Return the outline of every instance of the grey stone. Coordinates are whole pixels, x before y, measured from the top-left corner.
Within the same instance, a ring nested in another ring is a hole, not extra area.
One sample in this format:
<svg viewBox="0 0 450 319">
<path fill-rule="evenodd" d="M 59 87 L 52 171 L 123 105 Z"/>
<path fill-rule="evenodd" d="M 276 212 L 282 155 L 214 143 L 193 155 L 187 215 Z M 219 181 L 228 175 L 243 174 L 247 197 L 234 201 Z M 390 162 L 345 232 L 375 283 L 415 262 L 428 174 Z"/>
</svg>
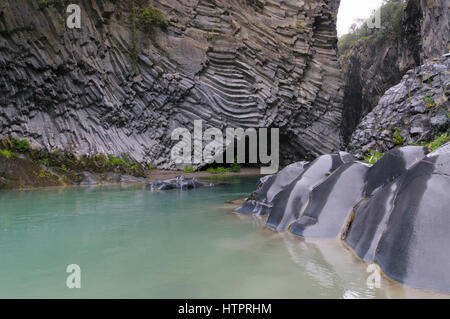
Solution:
<svg viewBox="0 0 450 319">
<path fill-rule="evenodd" d="M 336 51 L 336 17 L 339 0 L 317 0 L 310 11 L 301 1 L 278 1 L 274 2 L 213 0 L 209 1 L 153 1 L 152 5 L 161 10 L 170 22 L 167 28 L 152 27 L 150 32 L 140 27 L 137 31 L 137 75 L 133 72 L 130 7 L 125 1 L 82 0 L 82 29 L 66 29 L 59 31 L 55 27 L 66 14 L 59 9 L 50 15 L 47 9 L 34 9 L 35 1 L 18 0 L 1 13 L 0 29 L 0 135 L 27 138 L 46 150 L 67 149 L 77 155 L 104 153 L 119 156 L 124 153 L 137 162 L 148 163 L 162 169 L 176 168 L 169 154 L 176 142 L 171 140 L 171 132 L 179 126 L 193 131 L 193 120 L 204 120 L 204 126 L 244 128 L 265 127 L 279 127 L 282 138 L 282 162 L 288 163 L 339 150 L 341 143 L 339 128 L 341 123 L 343 93 Z M 305 15 L 305 28 L 300 29 L 296 25 L 298 15 Z M 287 18 L 281 19 L 272 13 L 274 9 L 286 13 Z M 214 27 L 214 37 L 209 36 Z"/>
<path fill-rule="evenodd" d="M 379 104 L 362 120 L 353 134 L 348 147 L 355 155 L 360 153 L 355 150 L 356 146 L 365 151 L 372 147 L 374 141 L 380 146 L 378 150 L 384 153 L 396 146 L 393 142 L 393 136 L 396 131 L 410 144 L 429 140 L 448 130 L 449 122 L 448 116 L 444 110 L 449 106 L 448 96 L 441 90 L 435 90 L 426 83 L 422 83 L 423 79 L 429 78 L 430 74 L 434 74 L 434 81 L 438 82 L 441 87 L 450 80 L 450 75 L 447 71 L 450 67 L 450 57 L 443 56 L 438 62 L 429 62 L 414 69 L 405 76 L 401 82 L 387 91 L 380 100 Z M 420 79 L 421 85 L 419 90 L 412 89 L 412 85 Z M 364 134 L 368 131 L 372 132 L 369 138 Z M 398 97 L 397 92 L 402 92 L 403 97 Z M 401 109 L 408 110 L 400 113 Z M 380 141 L 387 141 L 382 145 Z M 402 101 L 398 105 L 398 100 Z M 426 103 L 431 104 L 426 107 Z M 377 121 L 372 120 L 376 117 Z"/>
</svg>

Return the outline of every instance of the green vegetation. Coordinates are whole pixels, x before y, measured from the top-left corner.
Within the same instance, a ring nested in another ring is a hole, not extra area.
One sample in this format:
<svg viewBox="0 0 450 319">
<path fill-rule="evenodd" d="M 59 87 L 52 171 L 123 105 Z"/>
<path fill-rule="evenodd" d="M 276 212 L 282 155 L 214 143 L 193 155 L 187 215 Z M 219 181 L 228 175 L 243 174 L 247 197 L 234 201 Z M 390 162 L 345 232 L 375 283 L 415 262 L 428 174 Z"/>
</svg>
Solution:
<svg viewBox="0 0 450 319">
<path fill-rule="evenodd" d="M 427 110 L 428 109 L 432 109 L 436 106 L 437 106 L 434 100 L 434 95 L 435 94 L 431 93 L 421 99 L 425 102 Z"/>
<path fill-rule="evenodd" d="M 189 165 L 188 165 L 182 170 L 186 173 L 192 173 L 196 171 L 194 167 Z"/>
<path fill-rule="evenodd" d="M 375 164 L 382 158 L 384 154 L 374 150 L 370 150 L 370 152 L 366 155 L 364 159 L 366 163 L 371 164 Z"/>
<path fill-rule="evenodd" d="M 433 151 L 437 149 L 447 143 L 450 142 L 450 136 L 448 132 L 441 135 L 427 145 L 430 151 Z"/>
<path fill-rule="evenodd" d="M 207 40 L 209 41 L 213 41 L 215 36 L 216 36 L 216 31 L 215 33 L 218 22 L 219 24 L 220 22 L 220 18 L 216 18 L 215 21 L 214 25 L 212 27 L 210 32 L 209 32 Z"/>
<path fill-rule="evenodd" d="M 153 26 L 155 25 L 164 27 L 168 25 L 168 22 L 163 13 L 157 9 L 151 6 L 143 6 L 145 7 L 140 7 L 138 10 L 138 15 L 139 23 L 145 27 Z"/>
<path fill-rule="evenodd" d="M 223 167 L 219 167 L 217 168 L 208 168 L 207 171 L 208 173 L 213 174 L 225 175 L 227 171 L 227 169 Z"/>
<path fill-rule="evenodd" d="M 122 168 L 124 172 L 125 171 L 129 171 L 135 175 L 138 171 L 138 164 L 135 162 L 130 161 L 130 160 L 127 156 L 123 155 L 122 156 L 121 158 L 110 155 L 109 155 L 107 160 L 106 161 L 106 165 L 111 165 L 117 168 Z"/>
<path fill-rule="evenodd" d="M 14 138 L 10 140 L 10 142 L 12 146 L 16 151 L 20 153 L 24 153 L 28 151 L 30 148 L 29 142 L 25 139 L 19 140 L 21 139 L 15 138 Z"/>
<path fill-rule="evenodd" d="M 41 169 L 38 176 L 41 178 L 48 178 L 52 176 L 52 174 L 50 172 L 43 168 L 41 168 Z"/>
<path fill-rule="evenodd" d="M 359 24 L 354 24 L 351 28 L 350 33 L 344 35 L 339 38 L 338 47 L 339 55 L 343 56 L 348 54 L 353 47 L 360 41 L 365 41 L 369 40 L 374 42 L 376 46 L 387 39 L 398 40 L 402 34 L 403 16 L 403 11 L 405 6 L 404 2 L 397 0 L 385 0 L 380 9 L 381 11 L 381 29 L 373 28 L 369 28 L 368 22 L 374 20 L 374 15 L 366 21 L 360 21 Z"/>
<path fill-rule="evenodd" d="M 147 169 L 151 171 L 152 170 L 156 169 L 155 168 L 151 162 L 149 162 L 147 166 Z"/>
<path fill-rule="evenodd" d="M 404 140 L 400 134 L 400 131 L 398 130 L 396 130 L 393 135 L 393 141 L 394 141 L 396 145 L 404 145 L 405 141 Z"/>
<path fill-rule="evenodd" d="M 9 159 L 13 154 L 11 151 L 7 150 L 0 150 L 0 154 L 1 154 L 5 157 L 7 158 L 5 159 Z"/>
<path fill-rule="evenodd" d="M 240 172 L 241 168 L 241 166 L 237 163 L 237 159 L 235 159 L 233 163 L 232 163 L 228 169 L 228 171 L 238 173 L 236 172 Z"/>
<path fill-rule="evenodd" d="M 306 21 L 304 19 L 300 19 L 296 21 L 296 27 L 302 31 L 305 31 L 308 27 Z"/>
<path fill-rule="evenodd" d="M 228 172 L 233 172 L 235 173 L 240 172 L 241 166 L 237 163 L 237 159 L 235 159 L 233 163 L 227 168 L 221 167 L 213 168 L 209 168 L 206 170 L 208 173 L 215 174 L 225 175 L 227 171 Z"/>
<path fill-rule="evenodd" d="M 38 4 L 40 9 L 43 9 L 48 8 L 52 10 L 55 10 L 56 8 L 60 9 L 66 7 L 68 4 L 68 0 L 38 0 Z"/>
<path fill-rule="evenodd" d="M 132 40 L 131 57 L 133 65 L 133 72 L 136 73 L 138 72 L 138 62 L 139 54 L 137 34 L 137 28 L 140 26 L 149 31 L 152 26 L 156 26 L 165 27 L 168 25 L 168 21 L 162 12 L 155 8 L 151 6 L 147 6 L 139 5 L 137 0 L 130 0 L 131 10 L 131 14 L 130 16 L 131 22 Z"/>
<path fill-rule="evenodd" d="M 423 146 L 428 148 L 430 152 L 431 152 L 435 150 L 449 142 L 450 142 L 450 133 L 448 132 L 447 132 L 435 138 L 433 141 L 429 142 L 416 143 L 415 145 L 418 146 Z"/>
<path fill-rule="evenodd" d="M 32 149 L 30 147 L 27 153 L 27 157 L 34 162 L 49 168 L 60 168 L 63 172 L 72 173 L 86 171 L 97 173 L 110 172 L 114 171 L 115 172 L 137 176 L 144 176 L 145 174 L 143 166 L 131 160 L 124 154 L 118 157 L 112 155 L 98 154 L 90 156 L 82 156 L 78 159 L 72 152 L 56 150 L 51 152 L 41 149 Z"/>
</svg>

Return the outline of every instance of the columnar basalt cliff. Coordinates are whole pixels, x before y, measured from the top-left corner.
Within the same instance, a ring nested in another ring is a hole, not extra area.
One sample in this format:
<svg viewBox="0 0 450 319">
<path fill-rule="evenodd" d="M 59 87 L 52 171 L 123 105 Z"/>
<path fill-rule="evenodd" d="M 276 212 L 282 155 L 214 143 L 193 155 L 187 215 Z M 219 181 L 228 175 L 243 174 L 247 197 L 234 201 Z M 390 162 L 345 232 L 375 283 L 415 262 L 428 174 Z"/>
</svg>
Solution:
<svg viewBox="0 0 450 319">
<path fill-rule="evenodd" d="M 343 96 L 336 54 L 336 16 L 340 0 L 302 1 L 217 0 L 181 1 L 134 1 L 83 0 L 78 2 L 82 10 L 82 29 L 69 29 L 65 26 L 63 1 L 48 1 L 52 7 L 43 7 L 38 0 L 9 0 L 0 7 L 0 134 L 29 138 L 35 145 L 51 150 L 68 149 L 77 155 L 99 153 L 119 155 L 123 153 L 140 162 L 151 162 L 159 168 L 173 168 L 170 161 L 171 133 L 177 126 L 192 129 L 194 119 L 203 119 L 206 126 L 223 127 L 281 127 L 282 158 L 286 161 L 313 157 L 338 149 L 341 143 L 339 132 Z M 168 21 L 167 27 L 153 26 L 145 29 L 138 22 L 134 33 L 130 8 L 139 2 L 159 9 Z M 135 58 L 137 72 L 133 71 L 133 47 L 137 48 Z"/>
</svg>

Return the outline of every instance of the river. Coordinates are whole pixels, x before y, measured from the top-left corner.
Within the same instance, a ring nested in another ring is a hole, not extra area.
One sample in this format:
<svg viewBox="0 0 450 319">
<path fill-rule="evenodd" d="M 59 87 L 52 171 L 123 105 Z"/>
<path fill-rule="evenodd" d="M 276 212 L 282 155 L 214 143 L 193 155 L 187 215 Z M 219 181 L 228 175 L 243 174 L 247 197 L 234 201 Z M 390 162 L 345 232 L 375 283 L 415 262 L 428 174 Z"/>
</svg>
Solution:
<svg viewBox="0 0 450 319">
<path fill-rule="evenodd" d="M 367 266 L 339 241 L 324 241 L 308 242 L 287 234 L 277 234 L 265 228 L 263 219 L 230 214 L 234 206 L 227 201 L 245 197 L 253 190 L 257 178 L 235 178 L 213 188 L 205 188 L 188 191 L 149 192 L 141 186 L 114 186 L 53 189 L 25 191 L 6 191 L 0 193 L 0 298 L 389 298 L 446 297 L 450 296 L 412 289 L 382 278 L 380 290 L 367 287 Z M 67 266 L 76 263 L 80 268 L 81 289 L 70 289 L 66 286 Z"/>
</svg>

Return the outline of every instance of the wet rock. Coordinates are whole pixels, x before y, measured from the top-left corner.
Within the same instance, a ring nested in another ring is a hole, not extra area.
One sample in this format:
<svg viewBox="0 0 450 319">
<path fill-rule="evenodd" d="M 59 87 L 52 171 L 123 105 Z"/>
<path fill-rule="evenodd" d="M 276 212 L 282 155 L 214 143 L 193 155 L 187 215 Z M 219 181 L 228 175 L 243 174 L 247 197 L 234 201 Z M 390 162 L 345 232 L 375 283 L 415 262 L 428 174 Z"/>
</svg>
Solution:
<svg viewBox="0 0 450 319">
<path fill-rule="evenodd" d="M 369 165 L 358 162 L 352 162 L 343 165 L 330 175 L 326 180 L 311 191 L 309 202 L 305 211 L 301 217 L 291 224 L 290 228 L 290 232 L 299 236 L 311 238 L 337 238 L 345 229 L 353 208 L 363 198 L 363 187 L 365 183 L 366 174 L 370 167 Z"/>
<path fill-rule="evenodd" d="M 306 162 L 297 162 L 286 167 L 277 174 L 276 175 L 266 176 L 261 178 L 255 190 L 246 201 L 234 211 L 241 214 L 254 215 L 265 215 L 269 214 L 272 206 L 272 202 L 276 195 L 289 185 L 295 179 L 302 174 L 308 163 Z"/>
<path fill-rule="evenodd" d="M 339 153 L 341 154 L 325 155 L 320 157 L 307 166 L 302 174 L 298 177 L 288 186 L 276 195 L 273 200 L 273 206 L 267 221 L 267 226 L 278 231 L 285 231 L 295 220 L 301 216 L 308 203 L 310 193 L 314 187 L 318 185 L 328 178 L 331 174 L 343 164 L 355 160 L 346 153 Z"/>
<path fill-rule="evenodd" d="M 132 176 L 130 175 L 123 175 L 121 176 L 120 177 L 120 182 L 123 183 L 141 183 L 145 182 L 145 178 Z"/>
<path fill-rule="evenodd" d="M 394 203 L 396 193 L 404 178 L 400 178 L 384 187 L 371 198 L 361 203 L 355 210 L 355 214 L 351 226 L 350 231 L 347 235 L 346 241 L 349 246 L 353 248 L 358 256 L 367 261 L 372 262 L 374 258 L 379 239 L 385 231 Z"/>
<path fill-rule="evenodd" d="M 417 164 L 407 172 L 398 190 L 392 211 L 390 215 L 386 229 L 378 243 L 375 256 L 375 260 L 386 275 L 398 281 L 414 287 L 450 292 L 450 277 L 447 272 L 450 267 L 450 255 L 446 253 L 450 240 L 448 229 L 450 222 L 449 208 L 450 200 L 448 193 L 450 186 L 450 152 L 428 157 Z"/>
<path fill-rule="evenodd" d="M 152 191 L 162 191 L 176 189 L 186 190 L 191 189 L 198 188 L 204 186 L 201 182 L 194 178 L 187 178 L 183 176 L 179 176 L 172 179 L 164 180 L 163 181 L 159 180 L 146 184 L 146 188 Z"/>
<path fill-rule="evenodd" d="M 274 197 L 271 207 L 268 211 L 267 226 L 281 232 L 288 230 L 293 234 L 307 238 L 341 238 L 355 251 L 358 256 L 371 263 L 379 264 L 384 274 L 397 281 L 415 287 L 450 292 L 450 255 L 445 253 L 450 242 L 450 232 L 448 232 L 450 199 L 447 192 L 450 188 L 450 142 L 428 155 L 424 147 L 406 147 L 389 152 L 376 164 L 372 166 L 341 155 L 334 154 L 320 157 L 306 166 L 303 173 Z M 276 175 L 265 178 L 260 187 L 276 179 Z"/>
<path fill-rule="evenodd" d="M 94 174 L 90 172 L 82 172 L 81 175 L 82 179 L 80 185 L 96 185 L 100 183 L 100 178 Z"/>
</svg>

